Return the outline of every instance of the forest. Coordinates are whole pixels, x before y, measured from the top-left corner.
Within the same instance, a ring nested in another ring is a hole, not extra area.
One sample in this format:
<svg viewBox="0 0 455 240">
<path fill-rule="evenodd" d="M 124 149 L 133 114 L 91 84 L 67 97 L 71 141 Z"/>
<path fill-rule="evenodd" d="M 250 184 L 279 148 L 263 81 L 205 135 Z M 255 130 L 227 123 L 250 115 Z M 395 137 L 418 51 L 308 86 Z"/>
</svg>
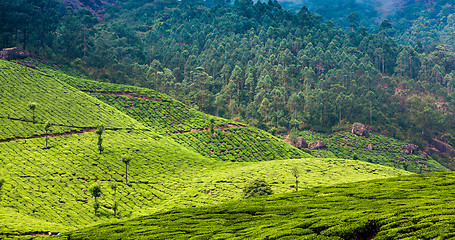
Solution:
<svg viewBox="0 0 455 240">
<path fill-rule="evenodd" d="M 152 1 L 122 1 L 106 7 L 95 15 L 87 9 L 72 9 L 55 0 L 25 1 L 12 2 L 3 0 L 0 4 L 2 21 L 1 47 L 20 46 L 46 59 L 66 66 L 94 79 L 150 88 L 168 94 L 205 113 L 239 121 L 267 130 L 273 134 L 282 134 L 307 129 L 328 132 L 343 128 L 346 123 L 360 122 L 385 135 L 425 145 L 428 140 L 442 133 L 453 132 L 454 74 L 454 53 L 450 45 L 425 43 L 401 45 L 400 37 L 395 28 L 404 24 L 393 25 L 387 19 L 377 24 L 375 34 L 360 24 L 361 19 L 355 12 L 345 17 L 349 25 L 345 28 L 312 13 L 304 5 L 296 14 L 283 8 L 277 1 L 257 2 L 242 0 L 233 2 L 213 1 L 204 2 L 164 0 Z M 450 9 L 451 5 L 442 1 L 438 5 L 442 11 Z"/>
</svg>

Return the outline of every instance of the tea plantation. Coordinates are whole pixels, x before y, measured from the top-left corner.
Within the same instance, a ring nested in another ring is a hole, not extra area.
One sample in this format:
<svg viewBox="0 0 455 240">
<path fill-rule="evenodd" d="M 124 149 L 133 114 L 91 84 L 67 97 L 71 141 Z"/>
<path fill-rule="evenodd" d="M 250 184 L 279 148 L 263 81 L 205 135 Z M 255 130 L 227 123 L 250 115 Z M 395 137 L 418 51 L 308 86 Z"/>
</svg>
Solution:
<svg viewBox="0 0 455 240">
<path fill-rule="evenodd" d="M 3 94 L 1 100 L 0 180 L 5 180 L 0 195 L 0 238 L 36 238 L 35 234 L 65 232 L 96 224 L 114 222 L 180 208 L 194 208 L 234 201 L 241 198 L 243 185 L 253 179 L 262 178 L 271 184 L 275 193 L 292 192 L 295 181 L 290 170 L 296 167 L 301 172 L 300 183 L 301 188 L 306 188 L 411 174 L 405 171 L 359 161 L 335 159 L 318 159 L 288 145 L 268 133 L 220 118 L 214 118 L 214 134 L 209 130 L 211 117 L 196 111 L 171 98 L 153 91 L 132 87 L 101 83 L 100 87 L 110 86 L 105 92 L 98 88 L 89 91 L 91 84 L 98 86 L 96 82 L 69 77 L 86 87 L 90 93 L 84 93 L 62 81 L 63 73 L 50 71 L 44 73 L 5 61 L 0 61 Z M 102 136 L 104 150 L 100 153 L 98 148 L 99 136 L 95 131 L 98 124 L 103 124 L 107 127 Z M 91 193 L 94 185 L 101 187 L 101 196 L 96 199 L 99 207 L 95 215 L 95 201 Z M 119 105 L 123 101 L 130 101 L 138 116 Z M 52 124 L 48 133 L 43 129 L 47 120 Z M 34 115 L 29 102 L 35 102 Z M 154 103 L 159 103 L 154 111 L 150 110 Z M 173 120 L 164 121 L 173 115 Z M 148 122 L 143 117 L 153 119 Z M 108 97 L 117 95 L 114 100 Z M 47 138 L 48 147 L 44 147 Z"/>
<path fill-rule="evenodd" d="M 323 134 L 314 132 L 304 131 L 299 134 L 309 142 L 320 140 L 324 141 L 327 145 L 328 149 L 318 150 L 312 150 L 310 153 L 314 156 L 331 157 L 351 159 L 356 159 L 369 162 L 402 169 L 409 171 L 418 173 L 429 172 L 440 172 L 449 170 L 433 159 L 431 155 L 426 156 L 422 156 L 422 148 L 417 154 L 405 155 L 404 147 L 408 144 L 398 140 L 374 133 L 370 133 L 368 137 L 364 137 L 358 136 L 349 132 L 339 132 L 332 134 Z M 372 150 L 366 148 L 370 143 L 373 148 Z"/>
<path fill-rule="evenodd" d="M 305 158 L 309 155 L 277 139 L 272 135 L 264 131 L 249 127 L 247 128 L 231 128 L 223 130 L 215 130 L 213 134 L 209 131 L 205 131 L 172 135 L 172 138 L 183 145 L 195 150 L 205 156 L 226 161 L 254 161 L 299 158 Z"/>
<path fill-rule="evenodd" d="M 106 131 L 105 136 L 105 151 L 101 154 L 97 153 L 95 132 L 56 137 L 50 140 L 51 149 L 42 149 L 43 139 L 38 138 L 0 143 L 2 178 L 6 178 L 1 205 L 2 209 L 0 231 L 5 234 L 15 234 L 19 235 L 34 232 L 61 231 L 94 223 L 115 219 L 112 211 L 114 193 L 110 186 L 114 181 L 119 184 L 116 195 L 119 206 L 119 218 L 126 218 L 165 209 L 185 207 L 197 207 L 241 198 L 241 189 L 246 182 L 258 177 L 264 178 L 271 183 L 275 192 L 290 192 L 294 181 L 289 170 L 296 165 L 303 174 L 301 186 L 309 187 L 408 174 L 407 172 L 351 160 L 300 159 L 252 163 L 234 163 L 211 160 L 181 147 L 168 138 L 142 131 L 135 131 Z M 98 215 L 93 214 L 93 200 L 87 190 L 95 183 L 100 184 L 104 195 L 100 198 L 101 208 Z M 125 184 L 125 164 L 120 160 L 125 154 L 133 157 L 128 167 L 129 186 Z M 35 221 L 18 221 L 18 216 L 30 218 Z"/>
<path fill-rule="evenodd" d="M 123 112 L 159 133 L 168 135 L 181 144 L 208 157 L 224 161 L 258 161 L 309 157 L 310 155 L 287 144 L 268 133 L 261 130 L 245 126 L 243 124 L 208 115 L 187 107 L 180 102 L 164 94 L 149 89 L 94 81 L 66 75 L 60 71 L 53 70 L 43 66 L 47 74 L 51 74 L 73 86 L 94 96 Z M 214 134 L 209 131 L 211 126 L 210 120 L 213 119 L 213 126 L 216 130 Z"/>
<path fill-rule="evenodd" d="M 235 123 L 226 119 L 211 116 L 187 107 L 182 103 L 162 93 L 149 89 L 131 86 L 100 82 L 71 76 L 67 75 L 60 71 L 50 69 L 43 65 L 42 70 L 78 89 L 95 97 L 125 113 L 159 133 L 163 134 L 188 132 L 192 129 L 208 129 L 210 126 L 210 119 L 214 117 L 214 126 L 223 126 L 229 123 L 243 125 L 239 123 Z"/>
<path fill-rule="evenodd" d="M 434 173 L 345 184 L 328 187 L 318 187 L 292 193 L 278 194 L 239 201 L 233 201 L 211 207 L 179 209 L 118 223 L 104 224 L 67 233 L 61 239 L 121 239 L 339 239 L 455 239 L 455 174 L 451 173 Z"/>
<path fill-rule="evenodd" d="M 48 121 L 52 124 L 51 133 L 60 133 L 74 131 L 80 131 L 87 128 L 94 128 L 99 124 L 103 124 L 108 128 L 121 128 L 126 129 L 133 128 L 137 129 L 145 127 L 141 124 L 110 106 L 60 81 L 48 76 L 44 73 L 16 64 L 2 60 L 0 60 L 0 86 L 1 90 L 0 101 L 2 107 L 0 110 L 0 117 L 2 126 L 0 132 L 0 139 L 4 140 L 20 137 L 28 137 L 45 134 L 43 123 Z M 29 106 L 32 102 L 35 106 L 33 111 Z"/>
</svg>

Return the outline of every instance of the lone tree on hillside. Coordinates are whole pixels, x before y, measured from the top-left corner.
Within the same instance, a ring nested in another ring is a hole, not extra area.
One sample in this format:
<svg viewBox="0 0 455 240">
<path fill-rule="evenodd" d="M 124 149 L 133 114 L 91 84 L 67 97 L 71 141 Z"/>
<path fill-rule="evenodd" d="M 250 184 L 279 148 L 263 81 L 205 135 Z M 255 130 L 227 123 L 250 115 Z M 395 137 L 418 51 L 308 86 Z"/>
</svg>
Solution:
<svg viewBox="0 0 455 240">
<path fill-rule="evenodd" d="M 292 175 L 295 177 L 296 181 L 295 188 L 297 192 L 298 190 L 298 183 L 299 183 L 298 179 L 299 175 L 299 171 L 297 167 L 293 167 L 291 170 Z"/>
<path fill-rule="evenodd" d="M 114 212 L 114 217 L 116 217 L 118 208 L 118 205 L 116 201 L 116 193 L 118 186 L 117 182 L 112 182 L 110 186 L 111 188 L 114 192 L 114 203 L 112 207 L 112 208 Z"/>
<path fill-rule="evenodd" d="M 210 124 L 209 122 L 210 126 L 209 124 L 211 134 L 214 135 L 215 129 L 214 130 L 215 124 L 215 120 L 212 116 L 212 118 L 210 118 Z"/>
<path fill-rule="evenodd" d="M 35 102 L 31 102 L 28 104 L 28 108 L 32 111 L 32 122 L 35 123 L 35 110 L 37 106 L 37 103 Z"/>
<path fill-rule="evenodd" d="M 128 186 L 128 166 L 130 162 L 133 159 L 129 156 L 123 156 L 122 158 L 122 162 L 124 163 L 126 168 L 125 173 L 125 177 L 126 183 Z"/>
<path fill-rule="evenodd" d="M 0 201 L 1 199 L 1 191 L 5 181 L 6 180 L 0 179 Z"/>
<path fill-rule="evenodd" d="M 105 130 L 105 129 L 104 125 L 100 124 L 97 128 L 96 133 L 98 136 L 98 142 L 97 142 L 99 153 L 101 154 L 104 149 L 102 145 L 103 139 L 102 140 L 102 135 Z"/>
<path fill-rule="evenodd" d="M 256 179 L 246 184 L 243 189 L 243 198 L 247 199 L 248 198 L 266 195 L 270 195 L 273 194 L 271 187 L 265 180 L 261 179 Z"/>
<path fill-rule="evenodd" d="M 52 124 L 48 121 L 47 121 L 44 126 L 45 134 L 46 134 L 45 139 L 45 147 L 47 150 L 48 146 L 48 133 L 50 129 L 51 125 Z"/>
<path fill-rule="evenodd" d="M 101 188 L 98 184 L 94 184 L 89 190 L 89 191 L 94 198 L 95 201 L 93 206 L 94 206 L 95 215 L 96 215 L 98 210 L 100 206 L 97 200 L 97 198 L 101 196 L 102 193 Z"/>
</svg>

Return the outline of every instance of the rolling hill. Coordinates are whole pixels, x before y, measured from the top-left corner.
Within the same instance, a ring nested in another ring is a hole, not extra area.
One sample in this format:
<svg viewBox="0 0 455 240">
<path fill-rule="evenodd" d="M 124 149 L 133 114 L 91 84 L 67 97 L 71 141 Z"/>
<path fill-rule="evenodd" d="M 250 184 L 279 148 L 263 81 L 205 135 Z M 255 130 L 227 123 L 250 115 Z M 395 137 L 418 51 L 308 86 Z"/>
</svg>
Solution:
<svg viewBox="0 0 455 240">
<path fill-rule="evenodd" d="M 453 239 L 455 235 L 455 214 L 453 194 L 455 194 L 454 173 L 440 173 L 436 174 L 426 174 L 345 184 L 328 187 L 318 187 L 296 192 L 231 202 L 210 207 L 180 209 L 116 223 L 105 224 L 74 231 L 63 236 L 72 239 L 185 239 L 193 238 L 202 239 L 369 239 Z"/>
<path fill-rule="evenodd" d="M 0 232 L 2 237 L 29 238 L 36 234 L 74 230 L 85 226 L 130 218 L 177 208 L 206 206 L 239 199 L 245 183 L 256 178 L 262 178 L 269 182 L 276 193 L 290 192 L 295 182 L 289 170 L 296 166 L 306 177 L 300 181 L 306 188 L 411 174 L 405 171 L 352 160 L 330 159 L 317 159 L 287 144 L 266 132 L 237 123 L 200 113 L 165 95 L 147 89 L 100 83 L 68 76 L 59 71 L 48 70 L 42 72 L 1 60 L 3 89 L 14 94 L 2 96 L 2 131 L 11 133 L 1 135 L 0 148 L 0 179 L 6 180 L 1 192 L 0 213 Z M 100 186 L 103 194 L 99 199 L 100 208 L 96 216 L 93 211 L 93 200 L 89 191 L 94 184 Z M 99 154 L 97 146 L 98 135 L 93 131 L 100 122 L 106 126 L 106 131 L 102 134 L 104 151 Z M 52 134 L 48 139 L 48 148 L 44 147 L 46 134 L 42 134 L 43 121 L 52 121 Z M 35 123 L 30 121 L 31 113 L 27 107 L 30 101 L 37 102 Z M 119 103 L 126 101 L 134 104 L 129 110 Z M 118 216 L 113 213 L 114 197 L 118 207 Z M 83 86 L 98 86 L 94 91 L 87 91 Z M 124 157 L 132 159 L 127 168 L 123 161 Z M 210 131 L 212 118 L 214 118 L 214 135 Z M 112 184 L 117 184 L 116 192 L 111 188 Z M 169 121 L 168 115 L 175 116 L 173 121 Z M 213 153 L 207 151 L 213 146 Z"/>
</svg>

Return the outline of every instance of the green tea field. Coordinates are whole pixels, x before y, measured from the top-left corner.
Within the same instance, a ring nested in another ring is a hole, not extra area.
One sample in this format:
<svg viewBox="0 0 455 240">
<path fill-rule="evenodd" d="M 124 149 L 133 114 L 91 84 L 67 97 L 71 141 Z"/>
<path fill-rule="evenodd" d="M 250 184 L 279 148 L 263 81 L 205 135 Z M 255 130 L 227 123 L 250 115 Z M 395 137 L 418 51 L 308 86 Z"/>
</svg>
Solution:
<svg viewBox="0 0 455 240">
<path fill-rule="evenodd" d="M 0 61 L 3 70 L 1 75 L 3 91 L 12 95 L 2 95 L 2 105 L 0 153 L 0 180 L 5 180 L 0 193 L 0 237 L 5 238 L 33 238 L 37 234 L 66 232 L 97 224 L 119 221 L 180 208 L 196 208 L 234 201 L 242 198 L 242 188 L 249 181 L 260 178 L 270 183 L 275 193 L 288 193 L 294 191 L 295 181 L 290 170 L 296 168 L 301 173 L 300 188 L 308 188 L 412 174 L 405 171 L 354 160 L 313 158 L 308 154 L 293 147 L 266 132 L 224 119 L 214 117 L 198 112 L 167 96 L 147 89 L 95 82 L 67 76 L 60 72 L 48 71 L 44 73 L 5 61 Z M 100 136 L 95 130 L 100 123 L 107 128 L 101 133 L 103 150 L 99 150 Z M 102 191 L 95 202 L 92 191 L 96 185 Z M 80 85 L 68 86 L 69 79 L 73 79 Z M 44 126 L 46 122 L 52 123 L 46 133 Z M 30 102 L 35 102 L 35 108 L 30 108 Z M 126 102 L 129 107 L 120 103 Z"/>
<path fill-rule="evenodd" d="M 66 234 L 61 238 L 70 237 L 70 239 L 277 239 L 422 239 L 455 239 L 455 201 L 453 197 L 455 193 L 455 175 L 451 173 L 434 173 L 337 185 L 329 187 L 316 187 L 293 193 L 280 194 L 239 201 L 233 201 L 212 207 L 179 209 L 167 212 L 154 214 L 123 222 L 106 224 L 74 231 Z"/>
<path fill-rule="evenodd" d="M 320 140 L 324 141 L 327 145 L 328 149 L 316 150 L 312 150 L 311 153 L 313 156 L 332 157 L 340 158 L 355 159 L 397 168 L 417 173 L 430 172 L 443 172 L 449 170 L 434 159 L 430 155 L 421 156 L 423 152 L 421 148 L 417 154 L 405 155 L 404 147 L 408 144 L 398 140 L 374 133 L 370 133 L 368 137 L 364 137 L 358 136 L 349 132 L 339 132 L 332 134 L 323 134 L 314 132 L 304 131 L 299 134 L 309 142 Z M 368 149 L 369 144 L 373 149 Z"/>
</svg>

